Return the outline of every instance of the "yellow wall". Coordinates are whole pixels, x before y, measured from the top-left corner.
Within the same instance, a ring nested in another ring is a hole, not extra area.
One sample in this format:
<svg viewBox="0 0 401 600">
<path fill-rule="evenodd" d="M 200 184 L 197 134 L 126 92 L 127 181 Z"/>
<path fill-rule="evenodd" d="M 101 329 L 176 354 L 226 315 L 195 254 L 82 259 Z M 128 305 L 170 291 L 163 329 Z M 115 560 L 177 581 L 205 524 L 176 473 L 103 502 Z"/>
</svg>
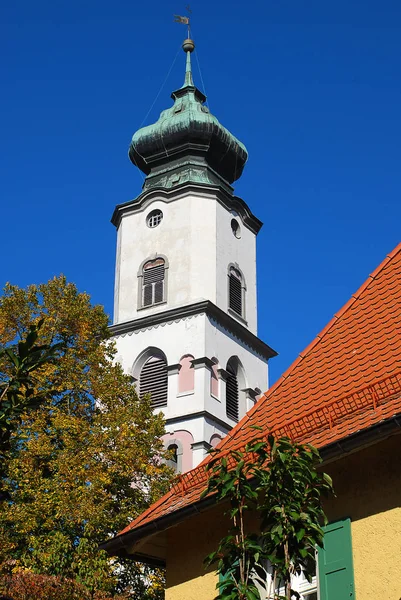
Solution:
<svg viewBox="0 0 401 600">
<path fill-rule="evenodd" d="M 325 471 L 332 476 L 337 497 L 331 500 L 325 507 L 328 518 L 333 521 L 350 516 L 353 554 L 356 600 L 376 600 L 380 598 L 387 600 L 400 600 L 401 596 L 401 436 L 396 435 L 386 441 L 368 448 L 325 467 Z"/>
<path fill-rule="evenodd" d="M 216 549 L 216 542 L 227 533 L 229 523 L 223 515 L 220 507 L 213 507 L 207 511 L 187 520 L 178 526 L 169 530 L 167 549 L 167 579 L 166 600 L 212 600 L 216 595 L 216 588 L 217 578 L 214 572 L 210 568 L 207 572 L 203 565 L 203 559 L 210 553 Z"/>
<path fill-rule="evenodd" d="M 332 476 L 337 497 L 329 501 L 325 508 L 330 521 L 349 517 L 352 521 L 352 538 L 356 600 L 401 600 L 401 436 L 395 436 L 386 441 L 348 456 L 336 462 L 326 465 L 325 470 Z M 212 600 L 215 596 L 216 575 L 212 572 L 206 572 L 203 566 L 203 558 L 216 548 L 218 540 L 227 532 L 228 523 L 223 516 L 221 507 L 215 507 L 190 519 L 168 531 L 167 569 L 167 585 L 166 600 Z"/>
</svg>

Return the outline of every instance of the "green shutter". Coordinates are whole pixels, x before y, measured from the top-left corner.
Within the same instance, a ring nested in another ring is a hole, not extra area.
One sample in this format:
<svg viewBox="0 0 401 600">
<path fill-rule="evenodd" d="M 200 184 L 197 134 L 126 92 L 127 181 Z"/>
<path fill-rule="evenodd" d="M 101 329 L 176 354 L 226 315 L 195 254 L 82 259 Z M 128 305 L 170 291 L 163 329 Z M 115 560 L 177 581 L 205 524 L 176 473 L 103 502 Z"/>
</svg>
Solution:
<svg viewBox="0 0 401 600">
<path fill-rule="evenodd" d="M 320 600 L 355 600 L 353 569 L 350 518 L 332 523 L 324 527 L 324 549 L 318 549 L 318 560 Z"/>
</svg>

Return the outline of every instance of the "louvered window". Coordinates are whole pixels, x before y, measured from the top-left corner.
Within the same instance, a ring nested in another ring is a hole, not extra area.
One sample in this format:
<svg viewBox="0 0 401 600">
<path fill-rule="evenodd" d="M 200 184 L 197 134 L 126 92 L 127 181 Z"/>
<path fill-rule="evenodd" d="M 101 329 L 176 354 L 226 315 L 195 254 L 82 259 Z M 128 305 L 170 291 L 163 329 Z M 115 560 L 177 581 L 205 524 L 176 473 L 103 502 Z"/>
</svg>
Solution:
<svg viewBox="0 0 401 600">
<path fill-rule="evenodd" d="M 243 315 L 243 296 L 242 277 L 240 272 L 236 268 L 231 267 L 229 277 L 229 308 L 233 310 L 236 313 L 241 316 Z"/>
<path fill-rule="evenodd" d="M 165 263 L 163 259 L 160 258 L 146 263 L 143 268 L 143 278 L 142 301 L 142 307 L 150 306 L 164 301 L 165 285 Z"/>
<path fill-rule="evenodd" d="M 147 394 L 151 394 L 151 404 L 153 408 L 163 407 L 167 405 L 167 396 L 168 384 L 167 365 L 165 359 L 158 357 L 151 357 L 143 366 L 140 374 L 139 383 L 139 387 L 140 397 L 142 398 Z"/>
<path fill-rule="evenodd" d="M 239 413 L 239 396 L 238 381 L 237 376 L 230 364 L 229 364 L 227 367 L 226 390 L 226 413 L 228 417 L 235 421 L 238 421 Z"/>
</svg>

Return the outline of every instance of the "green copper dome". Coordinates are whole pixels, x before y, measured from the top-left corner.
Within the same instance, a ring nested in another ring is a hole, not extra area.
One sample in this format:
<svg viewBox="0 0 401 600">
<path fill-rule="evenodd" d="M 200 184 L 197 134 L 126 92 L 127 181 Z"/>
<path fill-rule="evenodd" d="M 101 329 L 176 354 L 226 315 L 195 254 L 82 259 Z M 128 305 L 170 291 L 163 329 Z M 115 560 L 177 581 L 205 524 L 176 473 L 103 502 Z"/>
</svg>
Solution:
<svg viewBox="0 0 401 600">
<path fill-rule="evenodd" d="M 190 55 L 194 47 L 192 40 L 185 40 L 183 47 L 187 55 L 185 80 L 183 86 L 171 95 L 174 105 L 161 113 L 158 122 L 140 129 L 134 134 L 129 150 L 129 156 L 133 164 L 139 167 L 147 176 L 144 188 L 157 186 L 168 188 L 189 181 L 216 184 L 230 184 L 240 177 L 247 159 L 246 147 L 224 127 L 218 121 L 204 104 L 206 98 L 193 84 Z"/>
</svg>

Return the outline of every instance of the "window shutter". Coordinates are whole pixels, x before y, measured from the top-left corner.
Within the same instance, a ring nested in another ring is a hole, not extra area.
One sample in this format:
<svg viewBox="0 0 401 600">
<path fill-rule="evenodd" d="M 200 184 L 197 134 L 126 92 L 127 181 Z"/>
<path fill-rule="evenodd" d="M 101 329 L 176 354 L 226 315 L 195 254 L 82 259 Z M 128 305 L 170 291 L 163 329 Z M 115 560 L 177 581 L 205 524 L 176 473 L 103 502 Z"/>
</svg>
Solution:
<svg viewBox="0 0 401 600">
<path fill-rule="evenodd" d="M 242 316 L 242 284 L 241 277 L 240 273 L 233 269 L 232 268 L 230 272 L 229 283 L 229 307 L 239 315 Z"/>
<path fill-rule="evenodd" d="M 237 377 L 228 367 L 227 371 L 226 388 L 226 413 L 228 417 L 238 422 L 239 412 L 239 405 L 238 382 Z"/>
<path fill-rule="evenodd" d="M 139 387 L 140 397 L 142 398 L 147 394 L 151 394 L 151 404 L 153 408 L 161 407 L 167 405 L 167 397 L 168 383 L 167 366 L 164 359 L 156 357 L 151 357 L 143 366 L 140 374 Z"/>
<path fill-rule="evenodd" d="M 164 261 L 163 264 L 153 266 L 145 267 L 144 272 L 144 284 L 153 283 L 158 281 L 162 281 L 164 278 L 164 270 L 165 272 Z"/>
<path fill-rule="evenodd" d="M 154 285 L 154 303 L 162 302 L 163 300 L 163 295 L 164 281 L 157 281 Z"/>
<path fill-rule="evenodd" d="M 143 306 L 148 306 L 152 304 L 152 284 L 148 284 L 143 287 Z"/>
<path fill-rule="evenodd" d="M 320 600 L 347 600 L 354 597 L 354 585 L 352 552 L 350 519 L 335 522 L 324 527 L 324 549 L 318 549 L 318 560 Z"/>
</svg>

